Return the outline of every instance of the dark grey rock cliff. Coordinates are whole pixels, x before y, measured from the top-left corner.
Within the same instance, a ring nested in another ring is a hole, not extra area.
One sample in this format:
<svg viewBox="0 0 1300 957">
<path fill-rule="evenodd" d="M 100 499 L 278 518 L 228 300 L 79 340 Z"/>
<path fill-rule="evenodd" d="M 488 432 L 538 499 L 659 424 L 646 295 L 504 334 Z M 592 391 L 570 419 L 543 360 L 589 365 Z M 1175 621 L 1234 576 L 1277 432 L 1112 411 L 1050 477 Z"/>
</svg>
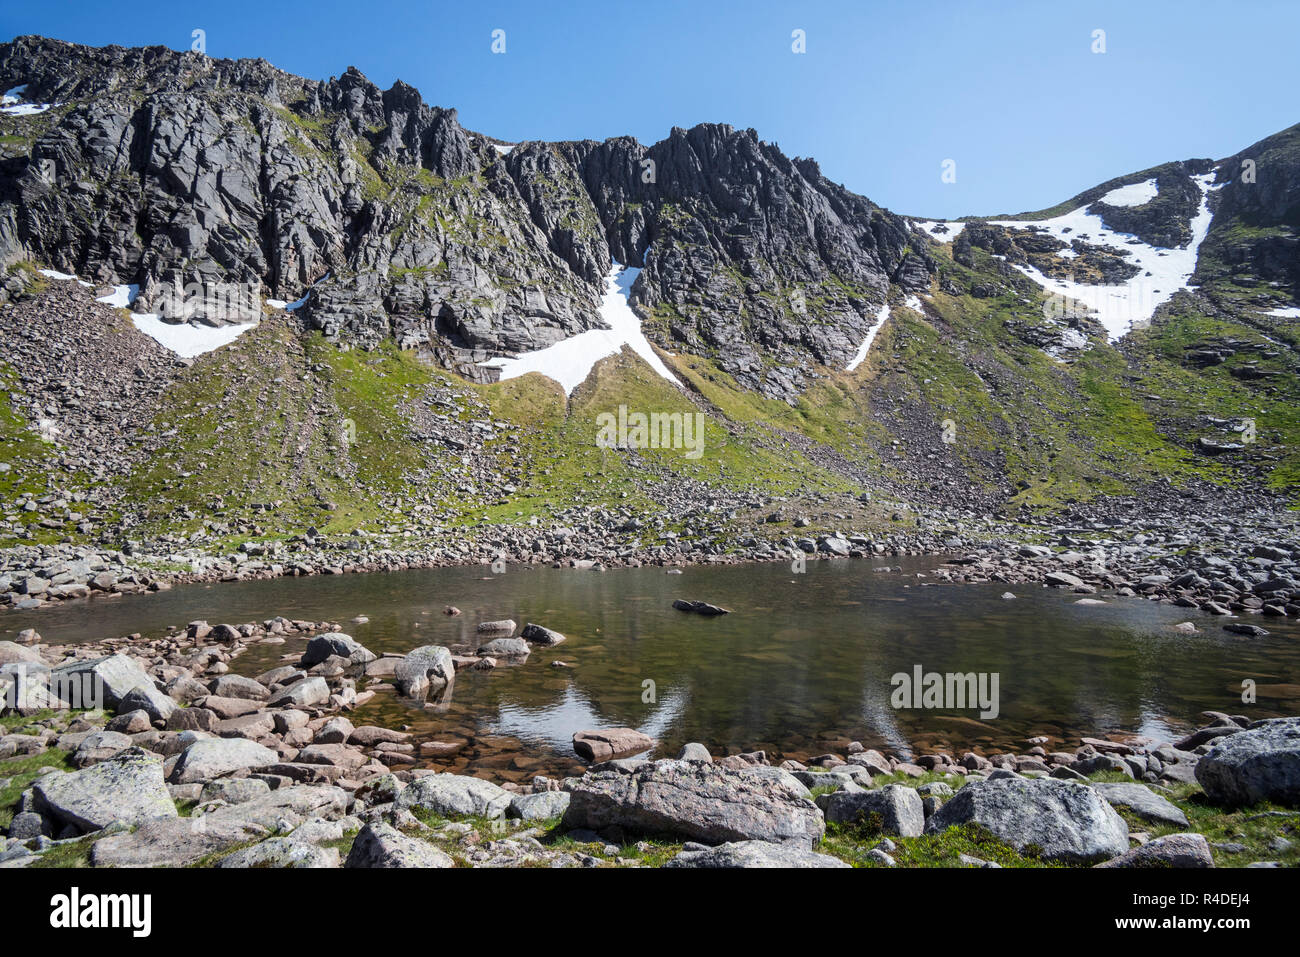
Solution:
<svg viewBox="0 0 1300 957">
<path fill-rule="evenodd" d="M 159 47 L 95 49 L 34 36 L 0 45 L 0 90 L 25 85 L 24 100 L 56 106 L 35 116 L 2 118 L 6 142 L 0 164 L 0 258 L 32 259 L 93 280 L 139 284 L 138 310 L 157 309 L 188 282 L 250 284 L 265 298 L 295 299 L 314 289 L 301 314 L 312 327 L 368 347 L 388 337 L 475 377 L 487 375 L 477 362 L 544 346 L 600 324 L 597 311 L 611 259 L 644 268 L 632 294 L 650 336 L 665 346 L 711 356 L 747 386 L 791 400 L 815 366 L 846 363 L 893 283 L 905 290 L 925 290 L 934 267 L 920 239 L 896 216 L 824 179 L 813 161 L 789 159 L 754 133 L 714 124 L 679 130 L 649 148 L 627 137 L 598 142 L 520 144 L 504 155 L 488 138 L 462 128 L 454 111 L 430 106 L 404 82 L 382 91 L 353 68 L 323 83 L 289 75 L 260 60 L 223 61 Z"/>
</svg>

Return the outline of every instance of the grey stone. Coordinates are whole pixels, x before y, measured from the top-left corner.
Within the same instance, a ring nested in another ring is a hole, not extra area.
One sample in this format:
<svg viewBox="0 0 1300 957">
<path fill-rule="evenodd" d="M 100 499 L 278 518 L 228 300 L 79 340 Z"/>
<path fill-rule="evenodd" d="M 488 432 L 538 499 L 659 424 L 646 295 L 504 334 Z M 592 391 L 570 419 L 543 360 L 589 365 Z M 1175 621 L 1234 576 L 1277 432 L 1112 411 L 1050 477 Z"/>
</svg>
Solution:
<svg viewBox="0 0 1300 957">
<path fill-rule="evenodd" d="M 565 781 L 572 798 L 564 819 L 567 828 L 584 828 L 599 832 L 612 827 L 635 833 L 675 835 L 708 844 L 758 840 L 814 846 L 822 837 L 824 826 L 822 816 L 805 787 L 787 773 L 774 768 L 760 770 L 753 768 L 729 769 L 716 764 L 667 760 L 644 764 L 629 773 L 604 771 Z"/>
<path fill-rule="evenodd" d="M 908 837 L 921 836 L 925 827 L 925 817 L 922 799 L 915 789 L 902 785 L 892 784 L 880 789 L 851 792 L 835 792 L 821 796 L 827 822 L 848 823 L 864 823 L 876 827 L 885 833 Z"/>
<path fill-rule="evenodd" d="M 726 843 L 713 847 L 688 850 L 684 849 L 663 866 L 672 868 L 849 868 L 848 864 L 830 855 L 817 853 L 807 848 L 791 844 L 777 844 L 765 841 L 752 840 Z"/>
<path fill-rule="evenodd" d="M 980 825 L 1000 840 L 1021 852 L 1035 850 L 1046 860 L 1089 862 L 1116 856 L 1128 850 L 1128 828 L 1124 821 L 1094 789 L 1086 785 L 1049 778 L 1031 779 L 1022 778 L 970 783 L 959 789 L 926 823 L 926 833 L 939 833 L 951 826 L 973 823 Z"/>
<path fill-rule="evenodd" d="M 176 818 L 177 811 L 165 783 L 162 763 L 158 758 L 137 748 L 130 748 L 91 767 L 73 772 L 54 772 L 38 778 L 32 787 L 35 807 L 44 816 L 84 833 L 101 829 L 118 822 L 133 826 L 157 818 Z"/>
<path fill-rule="evenodd" d="M 1196 765 L 1195 777 L 1212 801 L 1230 806 L 1251 805 L 1268 800 L 1290 806 L 1300 805 L 1300 716 L 1258 721 L 1246 730 L 1218 740 Z"/>
<path fill-rule="evenodd" d="M 404 835 L 390 825 L 383 823 L 372 823 L 366 825 L 357 835 L 344 866 L 348 868 L 448 868 L 456 866 L 449 855 L 427 843 Z"/>
</svg>

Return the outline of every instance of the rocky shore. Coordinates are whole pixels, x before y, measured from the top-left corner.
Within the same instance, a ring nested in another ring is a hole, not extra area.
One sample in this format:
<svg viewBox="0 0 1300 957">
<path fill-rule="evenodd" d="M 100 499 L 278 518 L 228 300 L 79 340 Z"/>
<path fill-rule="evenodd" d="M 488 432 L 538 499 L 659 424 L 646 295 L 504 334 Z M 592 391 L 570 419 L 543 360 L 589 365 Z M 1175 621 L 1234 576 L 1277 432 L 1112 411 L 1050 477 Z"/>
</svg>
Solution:
<svg viewBox="0 0 1300 957">
<path fill-rule="evenodd" d="M 247 542 L 234 553 L 215 554 L 196 548 L 168 551 L 133 548 L 128 552 L 76 545 L 23 546 L 0 551 L 0 608 L 33 609 L 54 602 L 163 590 L 176 584 L 395 571 L 493 563 L 543 565 L 591 570 L 621 567 L 774 562 L 931 556 L 944 561 L 933 582 L 1043 584 L 1087 595 L 1102 592 L 1166 601 L 1220 615 L 1251 614 L 1294 618 L 1300 611 L 1300 527 L 1294 515 L 1265 509 L 1236 515 L 1203 517 L 1166 512 L 1135 521 L 1121 513 L 1078 513 L 1075 521 L 1036 525 L 944 514 L 914 515 L 910 528 L 885 534 L 839 529 L 807 534 L 802 530 L 850 517 L 844 512 L 816 515 L 815 520 L 779 507 L 729 539 L 674 539 L 669 545 L 641 543 L 632 520 L 586 513 L 546 526 L 492 527 L 476 542 L 471 529 L 454 545 L 429 543 L 401 548 L 356 535 L 338 541 L 309 535 L 265 543 Z"/>
<path fill-rule="evenodd" d="M 657 754 L 657 743 L 631 729 L 590 729 L 574 736 L 575 752 L 591 763 L 578 777 L 499 783 L 430 768 L 443 749 L 404 730 L 353 724 L 348 715 L 386 685 L 399 694 L 430 700 L 503 658 L 562 643 L 564 635 L 534 623 L 490 622 L 472 656 L 429 644 L 403 655 L 376 656 L 331 623 L 276 619 L 234 626 L 197 622 L 159 639 L 132 636 L 75 646 L 47 645 L 31 630 L 0 644 L 0 827 L 0 865 L 380 867 L 525 866 L 816 867 L 923 865 L 1288 866 L 1299 863 L 1300 717 L 1255 721 L 1246 716 L 1207 712 L 1208 725 L 1178 741 L 1153 741 L 1133 735 L 1085 738 L 1072 748 L 1048 751 L 1049 738 L 1027 740 L 1021 753 L 888 755 L 852 742 L 843 753 L 773 764 L 763 751 L 714 756 L 696 743 L 670 758 Z M 256 678 L 235 674 L 231 663 L 255 645 L 276 645 L 305 639 L 305 648 Z"/>
</svg>

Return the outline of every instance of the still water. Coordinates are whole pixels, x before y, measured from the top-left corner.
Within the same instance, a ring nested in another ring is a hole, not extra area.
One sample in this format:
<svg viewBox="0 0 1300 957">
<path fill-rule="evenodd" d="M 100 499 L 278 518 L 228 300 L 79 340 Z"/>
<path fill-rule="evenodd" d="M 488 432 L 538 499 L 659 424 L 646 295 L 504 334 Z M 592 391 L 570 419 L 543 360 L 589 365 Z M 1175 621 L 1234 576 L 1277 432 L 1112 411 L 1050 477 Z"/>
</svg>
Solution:
<svg viewBox="0 0 1300 957">
<path fill-rule="evenodd" d="M 1300 624 L 1258 618 L 1273 635 L 1251 640 L 1222 631 L 1222 619 L 1139 599 L 1109 598 L 1104 606 L 1077 605 L 1078 596 L 1036 586 L 1013 586 L 1016 600 L 1003 600 L 1006 585 L 926 586 L 934 560 L 891 560 L 893 572 L 867 561 L 812 562 L 801 575 L 780 564 L 689 568 L 674 576 L 659 568 L 590 571 L 512 566 L 501 576 L 476 567 L 189 586 L 154 595 L 74 603 L 0 617 L 0 639 L 33 626 L 51 643 L 142 633 L 152 637 L 194 619 L 235 624 L 277 616 L 334 621 L 376 653 L 401 652 L 429 643 L 467 652 L 477 646 L 476 622 L 504 618 L 536 622 L 568 635 L 568 642 L 489 672 L 462 672 L 442 701 L 420 705 L 385 690 L 351 716 L 353 722 L 408 728 L 421 740 L 456 742 L 461 750 L 438 765 L 497 778 L 518 779 L 577 770 L 570 739 L 577 730 L 616 726 L 636 727 L 662 742 L 657 754 L 672 754 L 687 741 L 700 741 L 717 754 L 764 748 L 773 757 L 805 757 L 843 748 L 850 741 L 903 753 L 1026 750 L 1025 738 L 1042 735 L 1073 749 L 1079 736 L 1123 730 L 1171 740 L 1192 727 L 1203 709 L 1267 717 L 1300 713 Z M 891 676 L 919 666 L 928 672 L 998 673 L 998 718 L 980 721 L 978 710 L 894 709 Z M 237 672 L 256 676 L 306 644 L 294 640 L 282 646 L 255 645 L 232 664 Z M 677 597 L 708 601 L 732 609 L 729 615 L 710 619 L 672 609 Z M 1242 680 L 1256 681 L 1258 703 L 1242 704 Z M 1184 635 L 1172 627 L 1190 619 L 1201 633 Z M 459 618 L 441 613 L 447 603 L 462 609 Z"/>
</svg>

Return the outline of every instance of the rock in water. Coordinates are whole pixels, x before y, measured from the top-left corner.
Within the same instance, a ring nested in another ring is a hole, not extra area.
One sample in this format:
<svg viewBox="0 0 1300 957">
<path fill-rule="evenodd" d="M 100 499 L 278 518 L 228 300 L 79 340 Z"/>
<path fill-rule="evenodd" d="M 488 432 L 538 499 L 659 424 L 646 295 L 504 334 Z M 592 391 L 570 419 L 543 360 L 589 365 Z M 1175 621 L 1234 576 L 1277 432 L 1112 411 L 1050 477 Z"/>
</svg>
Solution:
<svg viewBox="0 0 1300 957">
<path fill-rule="evenodd" d="M 177 812 L 165 783 L 162 762 L 139 748 L 129 748 L 109 759 L 82 770 L 70 773 L 54 772 L 39 778 L 33 786 L 36 809 L 44 816 L 62 825 L 71 825 L 83 833 L 102 829 L 115 821 L 134 826 L 153 819 L 178 817 Z"/>
<path fill-rule="evenodd" d="M 715 616 L 729 614 L 729 610 L 720 607 L 706 602 L 678 599 L 672 603 L 675 609 L 707 616 Z"/>
<path fill-rule="evenodd" d="M 528 656 L 531 652 L 531 647 L 527 642 L 520 638 L 503 637 L 492 640 L 477 649 L 477 655 L 484 657 L 521 658 Z"/>
<path fill-rule="evenodd" d="M 563 820 L 566 827 L 601 831 L 613 828 L 632 833 L 669 834 L 712 845 L 738 841 L 758 840 L 812 847 L 822 839 L 824 824 L 821 812 L 811 800 L 808 790 L 789 774 L 772 768 L 727 769 L 715 764 L 666 760 L 642 765 L 627 773 L 614 770 L 597 772 L 565 782 L 572 798 Z"/>
<path fill-rule="evenodd" d="M 775 844 L 763 841 L 745 841 L 728 843 L 705 849 L 685 849 L 663 866 L 673 868 L 849 868 L 848 864 L 835 857 L 788 844 Z"/>
<path fill-rule="evenodd" d="M 1233 806 L 1252 805 L 1268 799 L 1289 806 L 1300 806 L 1300 716 L 1256 721 L 1248 730 L 1220 738 L 1213 748 L 1200 759 L 1195 768 L 1195 776 L 1208 796 L 1217 803 Z"/>
<path fill-rule="evenodd" d="M 547 646 L 558 645 L 566 640 L 566 636 L 560 633 L 536 624 L 527 623 L 521 633 L 522 638 L 531 643 Z"/>
<path fill-rule="evenodd" d="M 1116 856 L 1125 852 L 1129 846 L 1127 825 L 1117 813 L 1093 788 L 1078 783 L 1048 778 L 1038 779 L 1008 778 L 967 784 L 931 816 L 926 826 L 926 833 L 939 833 L 950 826 L 972 823 L 981 825 L 999 839 L 1022 853 L 1034 850 L 1044 859 L 1077 862 L 1091 862 Z"/>
<path fill-rule="evenodd" d="M 394 683 L 400 694 L 415 697 L 428 691 L 439 692 L 455 678 L 455 666 L 450 651 L 443 646 L 425 645 L 412 651 L 397 664 L 394 674 Z"/>
<path fill-rule="evenodd" d="M 581 757 L 589 761 L 604 761 L 616 756 L 633 754 L 648 750 L 656 746 L 656 740 L 634 729 L 628 728 L 613 728 L 600 730 L 580 731 L 574 734 L 572 739 L 575 752 Z"/>
<path fill-rule="evenodd" d="M 320 663 L 332 656 L 347 658 L 355 665 L 365 664 L 376 659 L 376 655 L 349 636 L 339 632 L 330 632 L 313 637 L 310 641 L 300 663 L 301 667 L 308 668 Z"/>
</svg>

